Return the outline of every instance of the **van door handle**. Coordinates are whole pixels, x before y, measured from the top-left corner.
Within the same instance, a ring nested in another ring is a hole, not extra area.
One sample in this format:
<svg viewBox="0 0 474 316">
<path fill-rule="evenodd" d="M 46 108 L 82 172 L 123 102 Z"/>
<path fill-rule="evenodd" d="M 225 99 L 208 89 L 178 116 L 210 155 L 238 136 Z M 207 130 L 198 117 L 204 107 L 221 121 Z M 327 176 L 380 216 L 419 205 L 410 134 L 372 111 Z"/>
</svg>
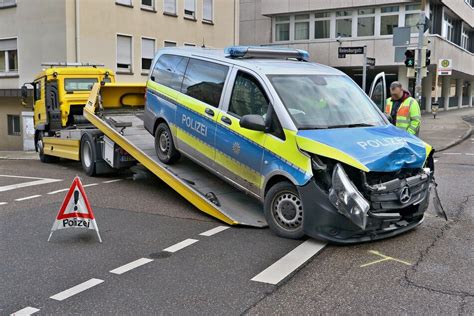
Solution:
<svg viewBox="0 0 474 316">
<path fill-rule="evenodd" d="M 205 111 L 205 113 L 212 117 L 213 117 L 215 113 L 214 112 L 212 109 L 208 108 L 206 108 Z"/>
<path fill-rule="evenodd" d="M 232 123 L 231 119 L 227 118 L 229 117 L 223 116 L 221 117 L 221 121 L 228 125 L 231 125 Z"/>
</svg>

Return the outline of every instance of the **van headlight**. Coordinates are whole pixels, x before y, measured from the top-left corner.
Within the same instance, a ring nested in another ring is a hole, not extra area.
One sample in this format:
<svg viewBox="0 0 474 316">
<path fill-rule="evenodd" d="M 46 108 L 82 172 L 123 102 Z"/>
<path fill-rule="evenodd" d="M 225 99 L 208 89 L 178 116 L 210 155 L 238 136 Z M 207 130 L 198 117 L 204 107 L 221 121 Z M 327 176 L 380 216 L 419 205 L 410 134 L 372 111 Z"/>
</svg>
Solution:
<svg viewBox="0 0 474 316">
<path fill-rule="evenodd" d="M 360 228 L 365 229 L 367 221 L 367 214 L 370 207 L 368 202 L 357 189 L 351 181 L 340 164 L 337 164 L 333 170 L 332 179 L 332 186 L 329 191 L 329 198 L 331 202 L 338 210 L 341 214 L 347 217 Z"/>
</svg>

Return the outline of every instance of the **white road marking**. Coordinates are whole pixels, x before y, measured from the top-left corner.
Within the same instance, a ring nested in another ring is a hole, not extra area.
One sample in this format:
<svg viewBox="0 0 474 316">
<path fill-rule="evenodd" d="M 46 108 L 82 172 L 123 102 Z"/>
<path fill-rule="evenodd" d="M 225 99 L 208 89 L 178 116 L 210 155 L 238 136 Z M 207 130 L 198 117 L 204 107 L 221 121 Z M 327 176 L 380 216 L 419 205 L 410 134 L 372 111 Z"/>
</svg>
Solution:
<svg viewBox="0 0 474 316">
<path fill-rule="evenodd" d="M 101 183 L 112 183 L 121 181 L 124 179 L 115 179 L 111 180 L 104 181 Z"/>
<path fill-rule="evenodd" d="M 172 252 L 172 253 L 176 252 L 180 250 L 197 242 L 198 242 L 198 240 L 192 239 L 188 239 L 184 240 L 163 250 L 163 251 Z"/>
<path fill-rule="evenodd" d="M 467 153 L 464 155 L 473 156 L 474 156 L 474 153 Z"/>
<path fill-rule="evenodd" d="M 97 186 L 99 184 L 97 183 L 93 183 L 84 185 L 82 186 L 84 187 Z"/>
<path fill-rule="evenodd" d="M 441 154 L 448 155 L 462 155 L 462 153 L 443 153 Z"/>
<path fill-rule="evenodd" d="M 9 203 L 7 202 L 0 202 L 0 205 L 6 205 Z"/>
<path fill-rule="evenodd" d="M 228 226 L 218 226 L 214 228 L 199 234 L 199 235 L 203 236 L 207 236 L 208 237 L 214 235 L 227 229 L 231 227 Z"/>
<path fill-rule="evenodd" d="M 439 159 L 434 159 L 435 164 L 438 160 Z"/>
<path fill-rule="evenodd" d="M 148 263 L 153 261 L 153 259 L 144 258 L 140 258 L 140 259 L 134 261 L 119 267 L 108 272 L 120 275 L 131 270 Z"/>
<path fill-rule="evenodd" d="M 21 198 L 15 199 L 15 201 L 22 201 L 32 199 L 39 197 L 41 197 L 41 195 L 31 195 L 33 196 L 29 196 Z"/>
<path fill-rule="evenodd" d="M 3 192 L 16 189 L 32 186 L 62 181 L 61 179 L 40 178 L 34 177 L 17 176 L 7 175 L 0 175 L 0 177 L 14 178 L 25 179 L 32 179 L 35 181 L 32 181 L 10 185 L 0 186 L 0 192 Z"/>
<path fill-rule="evenodd" d="M 266 283 L 276 285 L 310 259 L 325 247 L 327 243 L 325 243 L 311 239 L 304 242 L 280 259 L 251 279 L 253 281 Z"/>
<path fill-rule="evenodd" d="M 65 188 L 63 189 L 62 189 L 54 191 L 53 191 L 46 193 L 50 195 L 54 194 L 67 191 L 71 188 Z"/>
<path fill-rule="evenodd" d="M 16 315 L 14 316 L 27 315 L 31 315 L 39 311 L 39 309 L 32 307 L 26 307 L 22 309 L 15 312 L 9 315 L 11 316 Z"/>
<path fill-rule="evenodd" d="M 105 281 L 102 280 L 93 278 L 89 280 L 70 288 L 64 291 L 54 295 L 49 298 L 59 301 L 62 301 L 72 296 L 91 288 Z"/>
</svg>

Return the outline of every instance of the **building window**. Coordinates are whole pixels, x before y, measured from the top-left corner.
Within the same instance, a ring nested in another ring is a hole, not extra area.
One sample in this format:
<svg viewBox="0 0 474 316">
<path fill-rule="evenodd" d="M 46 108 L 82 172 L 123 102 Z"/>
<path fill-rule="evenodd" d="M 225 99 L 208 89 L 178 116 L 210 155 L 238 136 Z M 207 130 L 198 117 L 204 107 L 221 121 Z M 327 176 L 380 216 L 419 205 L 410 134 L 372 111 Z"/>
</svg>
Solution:
<svg viewBox="0 0 474 316">
<path fill-rule="evenodd" d="M 453 42 L 454 32 L 454 24 L 453 19 L 445 14 L 444 16 L 443 23 L 443 28 L 442 33 L 443 31 L 443 37 L 449 41 Z"/>
<path fill-rule="evenodd" d="M 329 38 L 330 36 L 330 15 L 327 11 L 322 13 L 315 13 L 314 32 L 314 38 L 317 39 L 322 39 Z"/>
<path fill-rule="evenodd" d="M 398 17 L 399 7 L 397 6 L 391 6 L 389 7 L 382 7 L 381 10 L 381 24 L 380 35 L 393 35 L 393 31 L 395 27 L 398 27 L 399 15 Z"/>
<path fill-rule="evenodd" d="M 116 2 L 115 0 L 116 4 L 124 5 L 126 6 L 130 6 L 131 8 L 132 4 L 132 0 L 116 0 Z"/>
<path fill-rule="evenodd" d="M 17 43 L 17 39 L 5 39 L 0 41 L 0 73 L 12 74 L 16 74 L 18 71 L 18 60 Z"/>
<path fill-rule="evenodd" d="M 170 14 L 172 15 L 176 15 L 177 11 L 176 10 L 176 0 L 164 0 L 163 9 L 164 13 Z"/>
<path fill-rule="evenodd" d="M 473 10 L 474 8 L 474 0 L 464 0 L 466 4 L 468 4 Z"/>
<path fill-rule="evenodd" d="M 8 135 L 16 136 L 20 136 L 21 135 L 20 120 L 20 116 L 16 115 L 7 115 L 7 119 Z"/>
<path fill-rule="evenodd" d="M 172 41 L 164 41 L 164 47 L 176 47 L 177 45 L 177 43 Z"/>
<path fill-rule="evenodd" d="M 309 38 L 309 25 L 310 27 L 309 18 L 309 14 L 304 14 L 300 15 L 295 15 L 294 37 L 295 40 L 308 40 Z"/>
<path fill-rule="evenodd" d="M 117 35 L 117 71 L 132 73 L 132 37 L 123 35 Z"/>
<path fill-rule="evenodd" d="M 469 35 L 464 29 L 461 36 L 461 47 L 467 50 L 469 50 Z"/>
<path fill-rule="evenodd" d="M 189 47 L 196 47 L 196 45 L 192 43 L 184 43 L 184 46 Z"/>
<path fill-rule="evenodd" d="M 375 26 L 375 9 L 373 8 L 366 8 L 364 9 L 360 9 L 358 10 L 357 29 L 357 36 L 374 36 Z"/>
<path fill-rule="evenodd" d="M 277 16 L 275 19 L 275 35 L 276 41 L 287 41 L 289 40 L 290 28 L 290 17 L 288 16 Z"/>
<path fill-rule="evenodd" d="M 196 0 L 185 0 L 184 15 L 188 17 L 195 19 Z"/>
<path fill-rule="evenodd" d="M 142 8 L 150 10 L 155 10 L 154 0 L 141 0 L 141 4 Z"/>
<path fill-rule="evenodd" d="M 143 73 L 148 73 L 149 70 L 151 66 L 152 61 L 154 57 L 155 51 L 155 41 L 154 39 L 142 38 L 141 43 L 141 69 Z"/>
<path fill-rule="evenodd" d="M 418 31 L 417 22 L 418 24 L 419 20 L 421 5 L 419 4 L 414 4 L 410 5 L 406 5 L 405 10 L 405 26 L 407 27 L 411 27 L 411 33 L 417 33 Z"/>
<path fill-rule="evenodd" d="M 203 0 L 203 20 L 205 21 L 212 22 L 213 20 L 213 0 Z"/>
<path fill-rule="evenodd" d="M 0 9 L 3 8 L 7 8 L 11 7 L 16 6 L 16 0 L 0 0 Z"/>
<path fill-rule="evenodd" d="M 352 11 L 337 11 L 336 14 L 336 37 L 352 37 Z"/>
</svg>

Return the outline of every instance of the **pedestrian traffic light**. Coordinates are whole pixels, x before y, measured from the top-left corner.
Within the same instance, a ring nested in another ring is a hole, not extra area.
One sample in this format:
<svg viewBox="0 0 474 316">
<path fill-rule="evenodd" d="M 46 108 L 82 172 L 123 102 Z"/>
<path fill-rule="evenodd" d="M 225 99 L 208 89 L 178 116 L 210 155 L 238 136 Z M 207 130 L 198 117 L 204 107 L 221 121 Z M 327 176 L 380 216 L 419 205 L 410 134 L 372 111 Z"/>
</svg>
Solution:
<svg viewBox="0 0 474 316">
<path fill-rule="evenodd" d="M 414 68 L 415 64 L 415 51 L 414 49 L 410 49 L 405 51 L 405 59 L 404 64 L 405 62 L 406 67 L 413 68 Z"/>
<path fill-rule="evenodd" d="M 426 48 L 425 56 L 425 60 L 424 67 L 428 67 L 429 66 L 431 62 L 430 58 L 431 54 L 431 50 L 427 49 Z"/>
</svg>

